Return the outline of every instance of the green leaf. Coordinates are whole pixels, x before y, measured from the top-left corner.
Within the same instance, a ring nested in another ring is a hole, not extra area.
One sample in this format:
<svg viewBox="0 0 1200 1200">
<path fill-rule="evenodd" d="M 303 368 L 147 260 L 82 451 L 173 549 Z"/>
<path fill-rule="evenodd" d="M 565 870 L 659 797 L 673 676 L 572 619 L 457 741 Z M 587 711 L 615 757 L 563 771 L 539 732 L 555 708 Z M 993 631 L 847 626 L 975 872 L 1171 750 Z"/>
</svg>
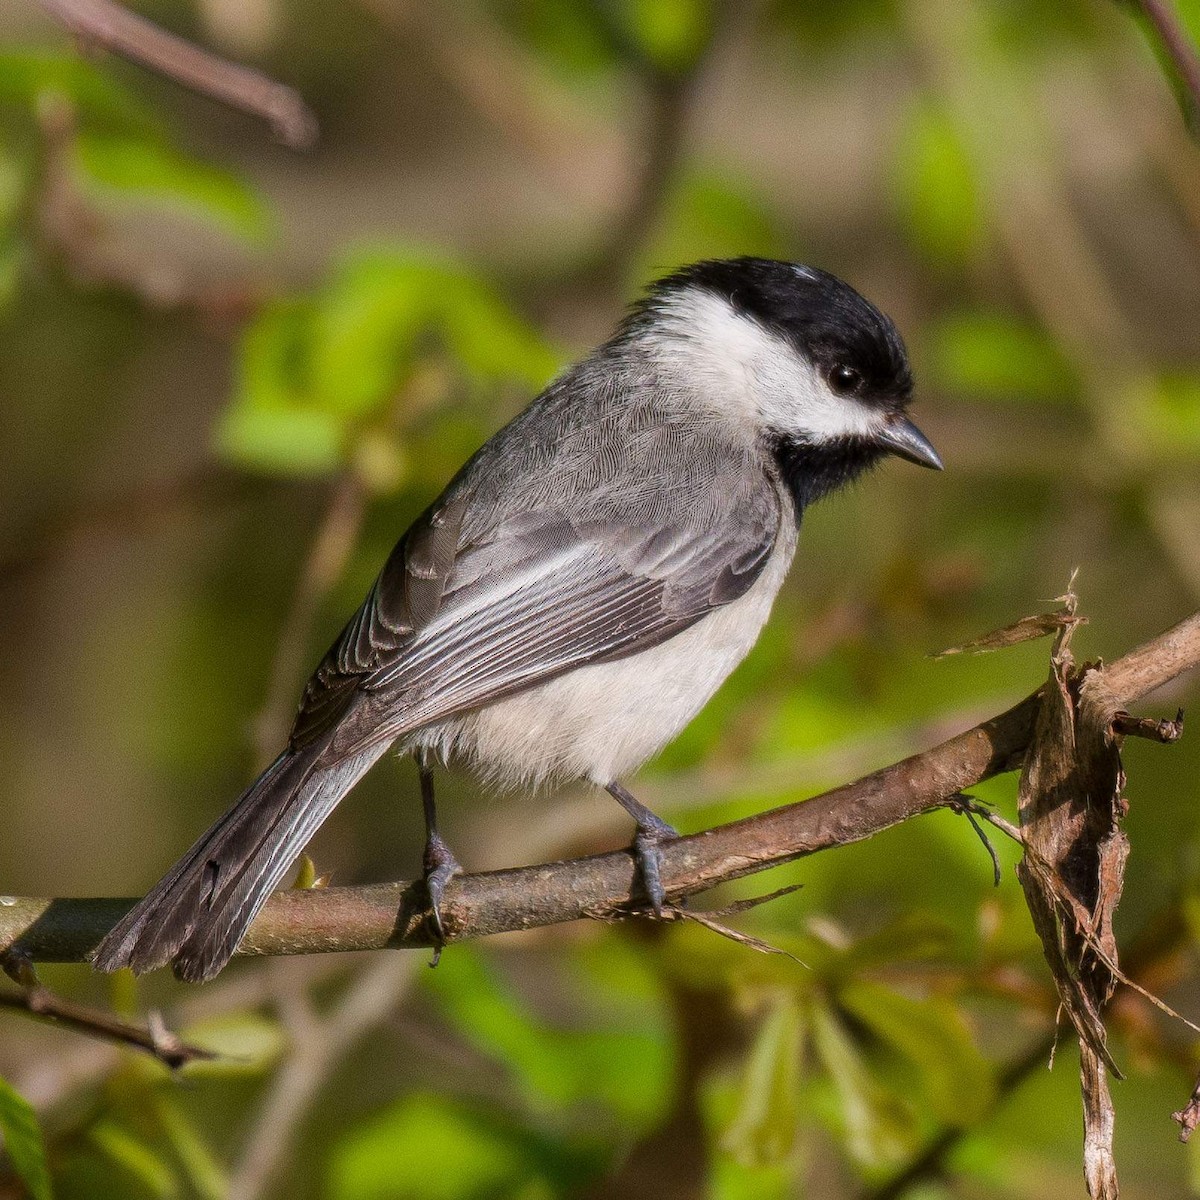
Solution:
<svg viewBox="0 0 1200 1200">
<path fill-rule="evenodd" d="M 801 1161 L 798 1154 L 785 1161 L 747 1165 L 725 1147 L 725 1133 L 736 1119 L 744 1098 L 743 1093 L 744 1081 L 727 1071 L 718 1071 L 703 1081 L 699 1097 L 710 1148 L 708 1171 L 703 1194 L 707 1200 L 789 1200 L 799 1195 L 797 1174 Z"/>
<path fill-rule="evenodd" d="M 579 1158 L 548 1141 L 526 1131 L 497 1115 L 487 1113 L 445 1096 L 418 1094 L 407 1097 L 343 1139 L 328 1158 L 326 1195 L 332 1200 L 487 1200 L 511 1196 L 529 1200 L 546 1200 L 567 1190 L 555 1183 L 579 1182 L 593 1176 L 597 1165 L 585 1156 Z"/>
<path fill-rule="evenodd" d="M 958 313 L 934 322 L 929 330 L 931 375 L 933 384 L 941 389 L 1000 400 L 1051 401 L 1069 399 L 1077 389 L 1077 381 L 1067 359 L 1045 330 L 1004 313 L 979 311 Z"/>
<path fill-rule="evenodd" d="M 251 325 L 244 336 L 238 362 L 233 401 L 221 416 L 215 437 L 218 453 L 242 466 L 270 473 L 289 475 L 311 475 L 333 471 L 343 464 L 347 447 L 347 430 L 338 417 L 315 406 L 309 400 L 309 329 L 313 307 L 306 301 L 284 301 L 268 306 Z"/>
<path fill-rule="evenodd" d="M 341 266 L 315 305 L 311 325 L 311 402 L 341 417 L 360 417 L 374 413 L 392 396 L 415 355 L 418 335 L 425 326 L 432 302 L 430 280 L 410 265 L 383 255 L 361 255 Z"/>
<path fill-rule="evenodd" d="M 557 358 L 539 336 L 478 279 L 458 267 L 399 251 L 379 250 L 354 254 L 339 270 L 317 306 L 312 329 L 312 389 L 316 403 L 347 416 L 365 416 L 377 411 L 394 396 L 430 333 L 443 342 L 455 362 L 474 383 L 487 384 L 509 379 L 533 388 L 542 387 L 557 366 Z"/>
<path fill-rule="evenodd" d="M 838 1101 L 838 1131 L 851 1158 L 864 1167 L 875 1168 L 901 1161 L 910 1151 L 915 1141 L 912 1117 L 871 1075 L 852 1037 L 826 1000 L 814 994 L 811 1004 L 811 1023 L 814 1050 L 828 1074 Z"/>
<path fill-rule="evenodd" d="M 928 101 L 913 107 L 898 136 L 894 189 L 898 212 L 912 242 L 935 266 L 953 266 L 973 258 L 980 246 L 984 229 L 981 193 L 974 166 L 949 114 L 942 108 Z"/>
<path fill-rule="evenodd" d="M 229 1179 L 191 1120 L 187 1117 L 171 1095 L 160 1093 L 155 1099 L 156 1114 L 164 1134 L 183 1168 L 192 1190 L 202 1200 L 224 1200 L 229 1190 Z"/>
<path fill-rule="evenodd" d="M 490 970 L 484 952 L 462 946 L 464 953 L 445 958 L 435 975 L 425 982 L 437 994 L 444 1015 L 468 1042 L 508 1067 L 525 1102 L 539 1112 L 558 1112 L 575 1106 L 596 1105 L 623 1129 L 642 1130 L 657 1120 L 674 1084 L 675 1052 L 661 987 L 643 960 L 617 939 L 605 939 L 583 957 L 579 993 L 587 1011 L 575 1028 L 553 1027 L 538 1019 Z"/>
<path fill-rule="evenodd" d="M 645 283 L 662 274 L 663 265 L 746 254 L 780 257 L 788 252 L 777 217 L 766 200 L 754 194 L 745 181 L 715 172 L 699 172 L 686 175 L 674 188 L 653 240 L 638 260 L 637 277 Z"/>
<path fill-rule="evenodd" d="M 310 409 L 275 409 L 235 405 L 226 411 L 217 431 L 217 448 L 222 455 L 244 466 L 270 473 L 305 476 L 332 472 L 342 465 L 345 457 L 345 434 L 343 428 L 330 414 Z"/>
<path fill-rule="evenodd" d="M 849 982 L 839 991 L 838 1002 L 883 1041 L 893 1047 L 919 1070 L 924 1091 L 934 1115 L 945 1124 L 967 1127 L 982 1119 L 991 1107 L 995 1091 L 992 1069 L 977 1049 L 962 1018 L 949 1001 L 942 999 L 916 1000 L 872 981 L 857 979 Z"/>
<path fill-rule="evenodd" d="M 630 33 L 647 59 L 667 70 L 676 71 L 684 69 L 696 59 L 708 41 L 712 23 L 711 4 L 703 0 L 628 0 L 619 10 Z"/>
<path fill-rule="evenodd" d="M 734 1118 L 721 1140 L 722 1147 L 745 1166 L 758 1166 L 782 1162 L 791 1157 L 795 1148 L 798 1123 L 798 1099 L 802 1033 L 801 1009 L 796 999 L 784 992 L 776 997 L 756 1037 L 748 1058 Z"/>
<path fill-rule="evenodd" d="M 546 383 L 558 360 L 543 340 L 501 302 L 484 284 L 459 267 L 396 251 L 381 250 L 352 255 L 315 297 L 274 303 L 261 313 L 244 335 L 233 401 L 222 418 L 216 438 L 221 452 L 245 466 L 289 475 L 324 472 L 354 460 L 378 491 L 394 489 L 406 469 L 404 447 L 369 424 L 383 417 L 427 353 L 445 350 L 467 380 L 479 386 L 514 380 L 534 390 Z"/>
<path fill-rule="evenodd" d="M 0 54 L 0 104 L 19 105 L 32 111 L 46 93 L 56 93 L 66 97 L 75 111 L 88 120 L 121 129 L 149 134 L 159 130 L 158 122 L 133 95 L 114 81 L 110 74 L 75 54 L 60 54 L 31 50 L 8 50 Z"/>
<path fill-rule="evenodd" d="M 214 1053 L 219 1057 L 211 1059 L 196 1059 L 185 1065 L 181 1071 L 188 1077 L 223 1077 L 261 1074 L 274 1065 L 283 1053 L 286 1043 L 284 1032 L 276 1021 L 255 1012 L 244 1011 L 225 1014 L 196 1023 L 179 1033 L 183 1041 Z"/>
<path fill-rule="evenodd" d="M 17 1175 L 27 1188 L 33 1200 L 51 1200 L 52 1192 L 43 1136 L 32 1106 L 7 1082 L 0 1078 L 0 1131 L 5 1149 Z"/>
<path fill-rule="evenodd" d="M 93 1145 L 107 1158 L 139 1182 L 146 1191 L 159 1200 L 173 1200 L 181 1195 L 181 1186 L 171 1165 L 165 1161 L 160 1154 L 114 1121 L 104 1120 L 90 1130 L 88 1136 Z"/>
<path fill-rule="evenodd" d="M 1200 450 L 1200 373 L 1178 371 L 1164 374 L 1147 382 L 1130 405 L 1143 437 L 1151 448 L 1159 453 L 1177 458 L 1193 458 Z"/>
<path fill-rule="evenodd" d="M 139 138 L 106 136 L 82 133 L 76 139 L 76 155 L 84 187 L 94 201 L 134 197 L 191 212 L 220 225 L 248 241 L 260 244 L 271 230 L 271 217 L 266 203 L 250 185 L 228 173 L 185 156 L 156 141 Z"/>
<path fill-rule="evenodd" d="M 518 383 L 532 390 L 540 390 L 559 367 L 559 357 L 537 333 L 481 282 L 462 273 L 448 272 L 429 281 L 432 293 L 437 299 L 436 317 L 441 323 L 448 346 L 454 358 L 476 384 L 487 385 L 503 381 Z"/>
</svg>

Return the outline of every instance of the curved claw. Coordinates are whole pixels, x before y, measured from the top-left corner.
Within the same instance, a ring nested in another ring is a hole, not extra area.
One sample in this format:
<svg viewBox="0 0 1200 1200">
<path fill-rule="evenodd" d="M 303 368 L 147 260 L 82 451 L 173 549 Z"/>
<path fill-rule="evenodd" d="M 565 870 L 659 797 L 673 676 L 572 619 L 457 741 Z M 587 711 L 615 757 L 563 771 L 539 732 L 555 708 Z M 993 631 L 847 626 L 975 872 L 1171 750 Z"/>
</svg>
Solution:
<svg viewBox="0 0 1200 1200">
<path fill-rule="evenodd" d="M 661 855 L 659 847 L 664 842 L 678 835 L 668 826 L 666 830 L 639 828 L 634 840 L 633 851 L 643 889 L 656 916 L 662 917 L 665 904 L 665 894 L 661 879 Z"/>
<path fill-rule="evenodd" d="M 437 943 L 430 965 L 436 967 L 446 940 L 440 909 L 446 885 L 454 876 L 461 873 L 461 866 L 442 838 L 436 833 L 431 833 L 426 843 L 424 854 L 424 881 L 430 902 L 432 931 Z"/>
</svg>

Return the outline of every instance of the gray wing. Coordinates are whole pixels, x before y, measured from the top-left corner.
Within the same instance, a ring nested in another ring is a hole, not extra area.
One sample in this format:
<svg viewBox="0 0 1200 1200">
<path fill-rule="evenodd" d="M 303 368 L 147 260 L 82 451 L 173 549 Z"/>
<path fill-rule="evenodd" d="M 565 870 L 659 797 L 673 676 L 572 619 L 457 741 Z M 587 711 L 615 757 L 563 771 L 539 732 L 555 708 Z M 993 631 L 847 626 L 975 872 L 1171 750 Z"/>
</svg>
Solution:
<svg viewBox="0 0 1200 1200">
<path fill-rule="evenodd" d="M 471 500 L 461 494 L 424 515 L 396 548 L 369 596 L 309 682 L 293 734 L 293 745 L 301 745 L 337 724 L 329 752 L 339 758 L 521 690 L 579 666 L 627 655 L 676 635 L 709 612 L 744 595 L 761 571 L 775 542 L 781 516 L 778 494 L 764 474 L 715 520 L 624 521 L 612 513 L 569 516 L 556 508 L 536 509 L 508 517 L 464 545 L 458 540 Z"/>
</svg>

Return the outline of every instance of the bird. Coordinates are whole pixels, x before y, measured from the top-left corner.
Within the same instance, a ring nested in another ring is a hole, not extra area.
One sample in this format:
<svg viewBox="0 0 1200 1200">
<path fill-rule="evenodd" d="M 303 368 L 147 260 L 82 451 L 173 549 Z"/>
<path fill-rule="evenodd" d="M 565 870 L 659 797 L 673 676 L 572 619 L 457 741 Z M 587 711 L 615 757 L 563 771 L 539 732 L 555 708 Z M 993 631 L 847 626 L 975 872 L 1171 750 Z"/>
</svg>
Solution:
<svg viewBox="0 0 1200 1200">
<path fill-rule="evenodd" d="M 940 471 L 942 459 L 908 414 L 914 386 L 905 345 L 893 321 L 847 283 L 819 268 L 761 257 L 693 262 L 650 284 L 602 345 L 564 372 L 476 452 L 398 541 L 370 590 L 306 685 L 285 748 L 229 809 L 109 932 L 91 956 L 96 969 L 144 972 L 169 964 L 186 981 L 208 981 L 229 961 L 254 917 L 327 815 L 392 746 L 417 762 L 426 827 L 424 873 L 435 940 L 445 941 L 439 903 L 460 866 L 437 828 L 433 765 L 463 763 L 488 784 L 529 788 L 581 779 L 607 790 L 633 818 L 636 882 L 651 910 L 664 911 L 659 848 L 677 832 L 627 791 L 624 781 L 686 726 L 755 644 L 792 561 L 804 512 L 891 455 Z"/>
</svg>

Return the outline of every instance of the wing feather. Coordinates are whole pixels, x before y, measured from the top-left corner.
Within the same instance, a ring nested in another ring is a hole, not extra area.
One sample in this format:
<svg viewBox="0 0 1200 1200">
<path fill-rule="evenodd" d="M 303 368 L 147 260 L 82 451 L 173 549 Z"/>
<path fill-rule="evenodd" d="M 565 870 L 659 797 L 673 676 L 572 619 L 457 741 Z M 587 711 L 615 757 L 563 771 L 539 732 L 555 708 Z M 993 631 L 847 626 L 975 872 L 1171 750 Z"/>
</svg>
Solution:
<svg viewBox="0 0 1200 1200">
<path fill-rule="evenodd" d="M 292 734 L 293 748 L 330 734 L 324 761 L 333 761 L 542 682 L 587 663 L 611 660 L 661 642 L 745 593 L 760 573 L 775 543 L 785 503 L 754 452 L 731 445 L 711 431 L 688 431 L 637 407 L 548 436 L 555 397 L 551 388 L 541 419 L 531 422 L 532 409 L 489 442 L 397 545 L 364 603 L 310 679 Z"/>
</svg>

